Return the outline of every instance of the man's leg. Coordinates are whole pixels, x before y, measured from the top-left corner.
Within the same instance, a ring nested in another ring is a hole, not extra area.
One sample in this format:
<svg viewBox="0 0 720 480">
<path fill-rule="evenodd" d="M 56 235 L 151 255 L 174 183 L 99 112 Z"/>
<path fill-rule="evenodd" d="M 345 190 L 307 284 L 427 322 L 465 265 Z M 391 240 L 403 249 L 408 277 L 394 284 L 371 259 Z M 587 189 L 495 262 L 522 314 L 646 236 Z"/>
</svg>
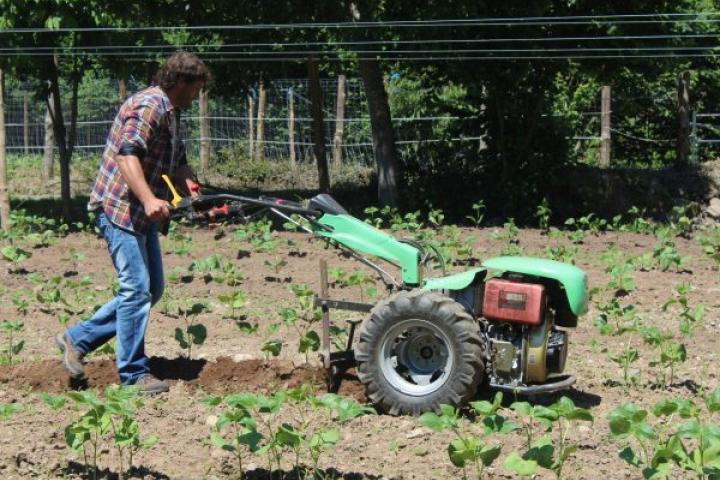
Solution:
<svg viewBox="0 0 720 480">
<path fill-rule="evenodd" d="M 146 240 L 151 236 L 158 237 L 153 230 L 147 235 L 134 235 L 116 228 L 117 237 L 119 238 L 117 251 L 113 253 L 113 258 L 118 275 L 119 287 L 116 312 L 116 333 L 117 337 L 116 360 L 121 382 L 125 384 L 133 384 L 143 376 L 149 373 L 148 360 L 144 351 L 144 338 L 152 302 L 150 266 Z"/>
<path fill-rule="evenodd" d="M 84 355 L 94 350 L 112 338 L 116 333 L 116 310 L 118 302 L 117 297 L 108 302 L 95 312 L 91 318 L 84 322 L 78 323 L 66 331 L 66 335 L 74 347 L 83 355 Z M 116 241 L 117 243 L 116 234 L 117 228 L 113 226 L 104 213 L 100 212 L 97 218 L 97 225 L 106 241 L 108 249 L 112 258 L 112 251 L 117 250 Z M 112 262 L 115 264 L 114 257 Z"/>
</svg>

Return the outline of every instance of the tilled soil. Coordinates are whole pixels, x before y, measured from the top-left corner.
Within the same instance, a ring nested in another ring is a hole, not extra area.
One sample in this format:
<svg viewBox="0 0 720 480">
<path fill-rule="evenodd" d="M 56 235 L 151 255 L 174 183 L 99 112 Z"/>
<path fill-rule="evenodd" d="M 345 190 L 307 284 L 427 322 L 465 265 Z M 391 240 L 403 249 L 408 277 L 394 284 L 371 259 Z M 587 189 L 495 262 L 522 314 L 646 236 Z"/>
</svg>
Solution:
<svg viewBox="0 0 720 480">
<path fill-rule="evenodd" d="M 160 441 L 152 450 L 140 452 L 135 458 L 132 478 L 215 479 L 238 478 L 238 471 L 233 456 L 208 443 L 214 412 L 200 401 L 209 393 L 270 392 L 309 383 L 318 395 L 326 391 L 326 376 L 316 356 L 297 353 L 299 331 L 283 325 L 277 333 L 268 333 L 268 325 L 283 322 L 277 310 L 296 303 L 289 286 L 302 283 L 319 292 L 318 261 L 322 259 L 350 273 L 361 265 L 295 233 L 274 234 L 276 249 L 261 254 L 246 242 L 234 239 L 231 227 L 226 230 L 190 230 L 190 255 L 182 254 L 176 242 L 163 239 L 166 275 L 178 269 L 186 273 L 191 262 L 219 252 L 245 274 L 241 285 L 232 287 L 197 274 L 189 280 L 166 284 L 165 299 L 206 299 L 213 310 L 197 317 L 209 330 L 205 344 L 193 347 L 191 359 L 186 359 L 174 339 L 175 327 L 185 328 L 181 317 L 162 313 L 160 304 L 153 309 L 146 339 L 152 373 L 171 382 L 171 392 L 147 399 L 138 416 L 143 434 L 160 436 Z M 60 275 L 64 282 L 90 277 L 92 284 L 80 290 L 93 299 L 73 301 L 72 325 L 110 297 L 114 273 L 103 241 L 89 234 L 70 234 L 48 247 L 33 249 L 31 258 L 18 267 L 0 263 L 0 319 L 21 319 L 25 330 L 17 335 L 26 343 L 14 365 L 0 366 L 0 406 L 16 402 L 24 406 L 20 412 L 0 420 L 0 478 L 85 478 L 82 453 L 71 452 L 65 445 L 64 428 L 81 413 L 69 406 L 55 413 L 39 397 L 40 392 L 61 393 L 77 388 L 103 388 L 119 381 L 112 356 L 94 354 L 87 359 L 86 382 L 72 382 L 62 367 L 51 339 L 62 328 L 58 321 L 63 305 L 42 306 L 33 299 L 40 286 L 30 280 L 33 273 L 47 279 Z M 700 398 L 700 392 L 718 386 L 717 345 L 720 281 L 717 270 L 693 240 L 675 239 L 679 253 L 692 256 L 688 271 L 634 272 L 637 289 L 621 299 L 623 305 L 633 304 L 646 324 L 677 331 L 677 313 L 661 308 L 679 283 L 691 285 L 690 305 L 705 304 L 705 320 L 687 344 L 688 360 L 677 368 L 673 384 L 667 391 L 657 386 L 657 369 L 649 365 L 653 352 L 636 337 L 629 337 L 641 355 L 631 372 L 638 377 L 637 385 L 623 386 L 621 369 L 607 358 L 628 339 L 600 335 L 593 325 L 598 313 L 595 302 L 570 335 L 571 346 L 566 371 L 576 376 L 577 384 L 564 393 L 594 414 L 595 423 L 576 426 L 568 437 L 579 446 L 564 470 L 565 478 L 592 479 L 641 478 L 641 474 L 618 457 L 619 445 L 609 439 L 606 414 L 623 402 L 632 401 L 647 408 L 664 397 Z M 463 473 L 449 462 L 447 451 L 451 433 L 432 433 L 421 427 L 415 418 L 374 415 L 357 418 L 342 426 L 340 443 L 319 461 L 328 478 L 458 479 Z M 576 256 L 576 264 L 588 272 L 590 287 L 604 286 L 609 278 L 598 258 L 611 242 L 629 256 L 651 251 L 656 241 L 651 235 L 613 234 L 588 235 Z M 504 245 L 490 236 L 496 229 L 462 229 L 463 236 L 474 239 L 475 256 L 485 259 L 499 254 Z M 247 296 L 241 322 L 258 326 L 254 334 L 242 333 L 218 297 L 241 289 Z M 504 446 L 500 460 L 486 471 L 486 478 L 516 478 L 502 467 L 502 460 L 512 451 L 523 447 L 523 435 L 516 434 L 488 439 Z M 546 245 L 570 244 L 565 240 L 553 240 L 535 230 L 522 230 L 519 243 L 526 254 L 543 256 Z M 351 371 L 344 378 L 339 393 L 365 402 L 364 388 Z M 245 467 L 252 479 L 268 478 L 267 463 L 260 457 L 248 456 Z M 117 458 L 109 449 L 100 457 L 101 478 L 116 478 Z M 283 349 L 279 358 L 267 358 L 260 345 L 269 337 L 282 339 Z M 331 287 L 332 298 L 361 301 L 359 287 Z M 28 316 L 20 316 L 11 300 L 19 293 L 31 301 Z M 343 327 L 346 319 L 362 319 L 364 315 L 333 312 L 334 325 Z M 283 465 L 285 478 L 298 478 L 289 457 Z M 532 397 L 534 403 L 549 404 L 560 395 Z M 271 266 L 283 258 L 287 263 L 278 273 Z M 482 390 L 477 398 L 490 398 L 494 393 Z M 324 413 L 314 413 L 318 422 L 328 421 Z M 554 478 L 547 470 L 537 478 Z"/>
</svg>

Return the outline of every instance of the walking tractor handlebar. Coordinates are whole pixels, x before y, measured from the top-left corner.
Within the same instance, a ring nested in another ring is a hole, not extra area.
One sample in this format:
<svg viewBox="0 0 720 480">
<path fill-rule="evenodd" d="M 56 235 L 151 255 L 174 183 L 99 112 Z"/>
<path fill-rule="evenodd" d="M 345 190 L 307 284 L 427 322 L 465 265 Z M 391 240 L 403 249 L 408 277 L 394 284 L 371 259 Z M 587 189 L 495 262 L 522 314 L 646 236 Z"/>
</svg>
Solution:
<svg viewBox="0 0 720 480">
<path fill-rule="evenodd" d="M 323 310 L 321 356 L 329 374 L 329 388 L 334 392 L 345 369 L 355 366 L 369 398 L 379 407 L 391 413 L 417 413 L 437 409 L 443 403 L 461 406 L 474 396 L 481 385 L 518 394 L 534 395 L 566 389 L 576 381 L 571 375 L 563 375 L 568 349 L 568 329 L 575 328 L 579 316 L 587 313 L 588 291 L 586 273 L 573 265 L 533 257 L 498 257 L 485 260 L 481 266 L 446 276 L 442 255 L 429 243 L 394 237 L 351 215 L 328 194 L 319 194 L 302 203 L 265 196 L 254 198 L 222 193 L 180 197 L 167 176 L 163 176 L 172 194 L 171 218 L 199 222 L 210 222 L 224 218 L 247 222 L 269 213 L 293 223 L 306 232 L 325 240 L 374 270 L 388 288 L 388 297 L 375 304 L 330 299 L 328 295 L 327 264 L 321 259 L 321 295 L 315 297 L 315 305 Z M 330 309 L 370 313 L 363 321 L 351 319 L 347 345 L 344 351 L 330 351 Z M 361 324 L 361 334 L 354 336 L 356 324 Z M 395 268 L 387 269 L 377 259 Z"/>
</svg>

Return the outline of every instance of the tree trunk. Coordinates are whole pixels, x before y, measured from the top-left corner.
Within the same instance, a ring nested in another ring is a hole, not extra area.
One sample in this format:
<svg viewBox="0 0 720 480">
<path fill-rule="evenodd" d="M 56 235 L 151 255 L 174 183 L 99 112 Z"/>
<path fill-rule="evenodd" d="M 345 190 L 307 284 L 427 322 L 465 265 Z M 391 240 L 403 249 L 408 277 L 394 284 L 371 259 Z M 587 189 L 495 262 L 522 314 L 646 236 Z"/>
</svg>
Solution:
<svg viewBox="0 0 720 480">
<path fill-rule="evenodd" d="M 66 130 L 60 98 L 58 69 L 57 68 L 57 55 L 50 65 L 50 90 L 51 96 L 47 97 L 49 102 L 52 98 L 52 119 L 54 134 L 58 148 L 60 164 L 61 196 L 63 217 L 67 220 L 72 219 L 72 209 L 70 183 L 70 161 L 72 153 L 70 147 L 72 147 L 66 136 Z M 73 80 L 74 100 L 76 103 L 77 81 Z"/>
<path fill-rule="evenodd" d="M 690 153 L 690 136 L 689 105 L 690 101 L 689 84 L 689 72 L 685 71 L 678 76 L 677 88 L 678 108 L 677 114 L 678 124 L 678 130 L 676 152 L 675 168 L 680 169 L 687 167 Z"/>
<path fill-rule="evenodd" d="M 0 68 L 0 226 L 4 231 L 9 229 L 10 206 L 7 183 L 6 162 L 6 149 L 5 126 L 5 107 L 4 98 L 5 94 L 4 87 L 4 72 Z"/>
<path fill-rule="evenodd" d="M 377 59 L 371 58 L 361 58 L 359 62 L 360 71 L 367 98 L 372 129 L 374 153 L 377 164 L 378 192 L 378 200 L 381 205 L 398 206 L 398 181 L 400 177 L 399 166 L 396 156 L 395 142 L 388 99 Z"/>
<path fill-rule="evenodd" d="M 319 183 L 319 190 L 322 192 L 329 192 L 330 184 L 327 159 L 325 148 L 325 136 L 322 89 L 320 80 L 317 56 L 311 55 L 308 60 L 308 72 L 312 114 L 312 124 L 313 148 L 317 163 Z"/>
<path fill-rule="evenodd" d="M 44 127 L 45 133 L 44 137 L 43 172 L 43 179 L 46 184 L 54 175 L 54 149 L 55 147 L 54 136 L 51 107 L 53 104 L 52 98 L 49 98 L 44 119 Z"/>
</svg>

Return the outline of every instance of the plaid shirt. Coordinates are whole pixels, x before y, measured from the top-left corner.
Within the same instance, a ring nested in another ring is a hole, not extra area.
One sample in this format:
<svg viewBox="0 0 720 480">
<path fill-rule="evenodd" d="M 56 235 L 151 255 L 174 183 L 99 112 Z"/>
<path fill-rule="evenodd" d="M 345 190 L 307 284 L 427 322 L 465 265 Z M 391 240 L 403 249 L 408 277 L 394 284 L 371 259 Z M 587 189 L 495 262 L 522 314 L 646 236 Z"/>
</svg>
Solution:
<svg viewBox="0 0 720 480">
<path fill-rule="evenodd" d="M 87 209 L 93 211 L 101 208 L 112 223 L 126 230 L 140 234 L 146 233 L 150 225 L 150 221 L 146 215 L 142 204 L 129 188 L 122 176 L 115 159 L 120 147 L 129 145 L 137 147 L 146 152 L 141 164 L 147 183 L 156 197 L 163 199 L 170 199 L 169 190 L 162 178 L 163 173 L 173 178 L 177 167 L 187 163 L 184 146 L 179 136 L 179 110 L 174 108 L 164 91 L 159 87 L 150 87 L 131 96 L 121 107 L 115 119 L 107 140 L 98 174 L 95 181 Z"/>
</svg>

